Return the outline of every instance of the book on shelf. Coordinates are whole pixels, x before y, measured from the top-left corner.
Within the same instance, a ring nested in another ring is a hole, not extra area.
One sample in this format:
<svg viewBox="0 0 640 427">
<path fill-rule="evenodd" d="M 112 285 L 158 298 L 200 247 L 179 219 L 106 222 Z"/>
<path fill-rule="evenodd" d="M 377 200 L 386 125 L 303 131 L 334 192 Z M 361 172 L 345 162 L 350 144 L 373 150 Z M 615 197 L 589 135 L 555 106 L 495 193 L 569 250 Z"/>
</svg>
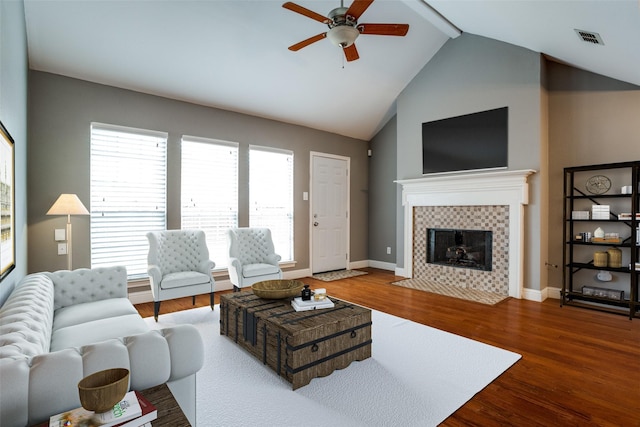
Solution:
<svg viewBox="0 0 640 427">
<path fill-rule="evenodd" d="M 135 390 L 135 393 L 142 411 L 142 413 L 140 416 L 125 422 L 118 424 L 113 427 L 144 427 L 148 425 L 150 426 L 152 421 L 157 419 L 157 408 L 139 392 Z"/>
<path fill-rule="evenodd" d="M 618 215 L 618 219 L 621 220 L 631 220 L 632 218 L 632 213 L 621 213 L 619 214 Z M 640 220 L 640 213 L 636 213 L 635 215 L 635 219 L 638 220 Z"/>
<path fill-rule="evenodd" d="M 122 400 L 111 408 L 111 410 L 101 413 L 96 413 L 85 409 L 81 407 L 52 416 L 49 422 L 49 427 L 112 427 L 141 416 L 142 414 L 142 408 L 139 402 L 135 391 L 131 391 L 126 394 Z"/>
</svg>

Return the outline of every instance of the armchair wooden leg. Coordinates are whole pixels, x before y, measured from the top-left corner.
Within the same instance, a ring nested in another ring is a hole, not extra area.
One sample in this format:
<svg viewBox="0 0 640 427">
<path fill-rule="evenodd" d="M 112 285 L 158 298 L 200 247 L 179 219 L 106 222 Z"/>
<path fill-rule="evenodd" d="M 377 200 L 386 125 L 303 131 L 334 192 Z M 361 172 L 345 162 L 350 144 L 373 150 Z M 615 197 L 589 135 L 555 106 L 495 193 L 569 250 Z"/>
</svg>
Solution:
<svg viewBox="0 0 640 427">
<path fill-rule="evenodd" d="M 154 301 L 154 318 L 157 323 L 158 319 L 158 318 L 160 306 L 161 302 L 159 301 Z"/>
<path fill-rule="evenodd" d="M 196 295 L 192 296 L 192 305 L 195 305 L 196 300 L 196 296 L 194 296 Z"/>
<path fill-rule="evenodd" d="M 214 292 L 211 292 L 210 295 L 210 305 L 212 310 L 214 310 Z"/>
</svg>

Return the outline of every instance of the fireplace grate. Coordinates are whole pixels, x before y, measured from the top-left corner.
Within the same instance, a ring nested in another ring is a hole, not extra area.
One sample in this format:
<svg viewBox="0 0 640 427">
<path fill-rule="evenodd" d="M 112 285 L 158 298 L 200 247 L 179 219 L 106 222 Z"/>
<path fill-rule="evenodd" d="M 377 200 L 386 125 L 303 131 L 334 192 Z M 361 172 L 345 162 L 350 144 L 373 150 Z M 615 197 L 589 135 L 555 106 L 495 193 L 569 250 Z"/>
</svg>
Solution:
<svg viewBox="0 0 640 427">
<path fill-rule="evenodd" d="M 451 266 L 453 267 L 464 268 L 487 271 L 492 271 L 492 231 L 477 230 L 445 229 L 427 228 L 427 263 Z"/>
</svg>

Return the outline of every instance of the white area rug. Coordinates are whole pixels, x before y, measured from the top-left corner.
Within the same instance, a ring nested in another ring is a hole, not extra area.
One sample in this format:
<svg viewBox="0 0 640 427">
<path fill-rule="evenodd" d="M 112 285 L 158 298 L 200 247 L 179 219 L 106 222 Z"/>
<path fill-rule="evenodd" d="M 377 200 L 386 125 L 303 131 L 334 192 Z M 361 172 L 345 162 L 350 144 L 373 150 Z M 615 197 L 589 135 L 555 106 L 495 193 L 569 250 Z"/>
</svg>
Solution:
<svg viewBox="0 0 640 427">
<path fill-rule="evenodd" d="M 358 426 L 436 426 L 517 361 L 520 355 L 380 312 L 373 311 L 372 357 L 322 378 L 313 379 L 308 385 L 293 391 L 287 382 L 228 338 L 219 334 L 219 305 L 213 311 L 206 307 L 170 314 L 160 315 L 158 324 L 151 318 L 145 319 L 152 328 L 160 328 L 183 323 L 193 323 L 200 331 L 205 342 L 205 365 L 197 375 L 197 421 L 199 426 L 292 426 L 325 426 L 329 427 Z"/>
<path fill-rule="evenodd" d="M 363 275 L 367 274 L 369 273 L 357 270 L 337 270 L 339 271 L 334 271 L 316 274 L 313 275 L 312 278 L 323 281 L 331 281 L 343 279 Z"/>
</svg>

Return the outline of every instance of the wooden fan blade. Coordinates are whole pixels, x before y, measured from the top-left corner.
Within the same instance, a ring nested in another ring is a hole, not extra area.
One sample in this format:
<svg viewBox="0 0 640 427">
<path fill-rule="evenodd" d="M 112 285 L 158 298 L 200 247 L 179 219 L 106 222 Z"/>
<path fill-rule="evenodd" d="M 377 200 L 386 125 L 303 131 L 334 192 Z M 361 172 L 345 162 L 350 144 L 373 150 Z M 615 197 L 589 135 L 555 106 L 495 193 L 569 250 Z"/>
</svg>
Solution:
<svg viewBox="0 0 640 427">
<path fill-rule="evenodd" d="M 351 44 L 351 45 L 343 49 L 344 51 L 345 56 L 348 62 L 353 61 L 359 59 L 359 55 L 357 50 L 355 44 Z"/>
<path fill-rule="evenodd" d="M 357 21 L 359 18 L 373 2 L 373 0 L 354 0 L 350 7 L 348 9 L 345 15 L 350 15 Z"/>
<path fill-rule="evenodd" d="M 409 25 L 407 24 L 385 24 L 367 23 L 362 24 L 358 24 L 357 27 L 361 34 L 374 35 L 402 36 L 404 36 L 408 33 Z"/>
<path fill-rule="evenodd" d="M 310 18 L 325 24 L 329 21 L 327 17 L 323 16 L 306 8 L 291 2 L 287 2 L 282 5 L 283 9 L 284 8 L 303 15 Z"/>
<path fill-rule="evenodd" d="M 297 51 L 309 45 L 325 38 L 326 36 L 326 32 L 314 36 L 300 42 L 289 47 L 288 49 L 292 51 Z"/>
</svg>

